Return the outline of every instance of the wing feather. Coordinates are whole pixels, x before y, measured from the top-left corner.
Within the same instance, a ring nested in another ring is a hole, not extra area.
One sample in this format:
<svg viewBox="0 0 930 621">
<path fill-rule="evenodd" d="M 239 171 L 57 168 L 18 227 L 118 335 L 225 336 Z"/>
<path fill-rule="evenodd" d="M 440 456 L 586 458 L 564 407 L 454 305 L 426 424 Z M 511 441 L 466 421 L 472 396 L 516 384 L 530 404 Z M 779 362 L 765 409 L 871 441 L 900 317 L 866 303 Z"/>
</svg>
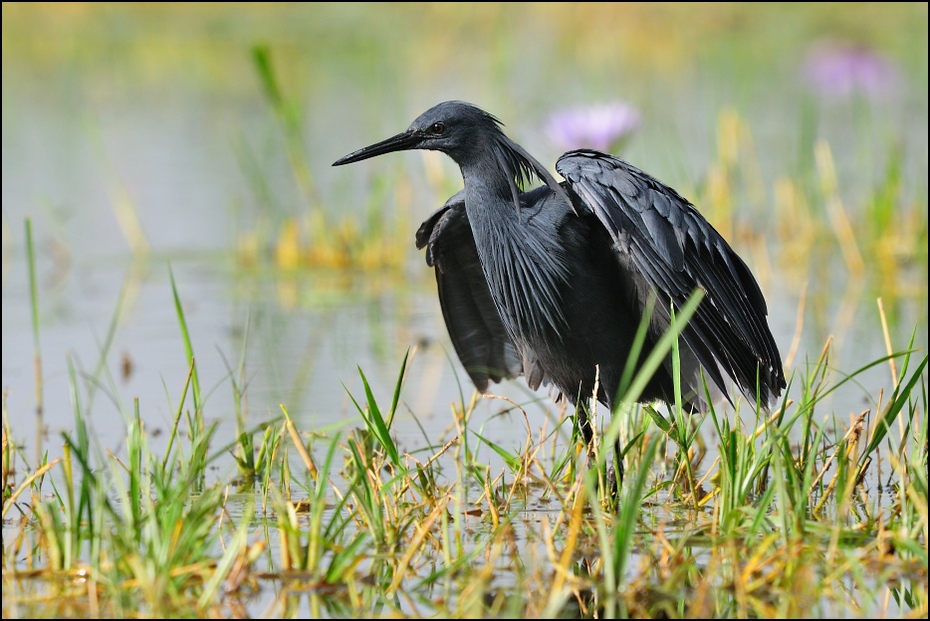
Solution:
<svg viewBox="0 0 930 621">
<path fill-rule="evenodd" d="M 523 372 L 523 363 L 498 314 L 480 264 L 474 239 L 464 205 L 464 194 L 460 192 L 451 198 L 422 224 L 416 235 L 417 248 L 426 248 L 426 263 L 434 268 L 441 308 L 450 338 L 461 362 L 478 390 L 485 393 L 490 383 L 518 376 Z"/>
<path fill-rule="evenodd" d="M 644 309 L 648 296 L 657 293 L 661 303 L 679 308 L 696 289 L 702 289 L 706 295 L 681 338 L 720 390 L 727 394 L 720 368 L 732 378 L 746 396 L 769 405 L 785 388 L 785 378 L 778 349 L 767 323 L 767 308 L 761 290 L 745 263 L 693 206 L 676 192 L 638 169 L 614 157 L 596 151 L 579 150 L 568 152 L 558 160 L 556 167 L 577 197 L 575 209 L 583 213 L 593 213 L 612 236 L 619 263 L 624 269 L 635 270 L 650 290 L 637 292 Z M 665 310 L 659 323 L 667 327 L 670 314 Z"/>
</svg>

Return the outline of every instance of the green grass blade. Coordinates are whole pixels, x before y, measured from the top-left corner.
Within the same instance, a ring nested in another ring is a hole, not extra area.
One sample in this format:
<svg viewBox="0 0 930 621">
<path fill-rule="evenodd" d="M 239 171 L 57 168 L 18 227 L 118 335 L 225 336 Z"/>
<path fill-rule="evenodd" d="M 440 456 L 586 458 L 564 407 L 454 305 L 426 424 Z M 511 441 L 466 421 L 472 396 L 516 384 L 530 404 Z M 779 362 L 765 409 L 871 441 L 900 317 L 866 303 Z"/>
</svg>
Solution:
<svg viewBox="0 0 930 621">
<path fill-rule="evenodd" d="M 25 231 L 29 288 L 30 312 L 34 352 L 34 359 L 36 407 L 36 463 L 41 465 L 43 451 L 44 407 L 42 361 L 40 342 L 40 318 L 38 302 L 38 285 L 36 273 L 36 261 L 32 230 L 31 218 L 25 218 Z"/>
<path fill-rule="evenodd" d="M 195 413 L 195 417 L 199 425 L 201 431 L 203 430 L 202 421 L 202 405 L 198 374 L 195 362 L 195 357 L 192 342 L 177 287 L 173 276 L 173 272 L 169 265 L 169 275 L 176 312 L 178 319 L 187 358 L 187 362 L 191 369 L 191 383 L 193 394 L 193 401 Z"/>
</svg>

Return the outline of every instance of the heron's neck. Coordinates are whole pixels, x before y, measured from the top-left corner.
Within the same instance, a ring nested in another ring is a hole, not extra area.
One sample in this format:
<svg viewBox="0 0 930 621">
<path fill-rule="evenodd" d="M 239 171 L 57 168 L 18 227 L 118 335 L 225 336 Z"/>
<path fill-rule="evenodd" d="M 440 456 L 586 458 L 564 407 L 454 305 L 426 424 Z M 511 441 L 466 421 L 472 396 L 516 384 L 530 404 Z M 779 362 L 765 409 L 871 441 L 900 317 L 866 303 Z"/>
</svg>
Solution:
<svg viewBox="0 0 930 621">
<path fill-rule="evenodd" d="M 522 147 L 497 130 L 479 134 L 473 142 L 461 149 L 448 153 L 460 166 L 466 188 L 466 196 L 470 193 L 473 197 L 472 204 L 491 210 L 503 208 L 500 213 L 489 213 L 492 224 L 520 223 L 520 189 L 536 180 L 548 185 L 553 193 L 562 197 L 569 204 L 568 198 L 553 176 L 531 155 Z"/>
<path fill-rule="evenodd" d="M 484 255 L 484 251 L 497 245 L 518 243 L 522 236 L 515 231 L 521 226 L 519 208 L 515 205 L 510 183 L 502 174 L 495 175 L 481 174 L 472 174 L 464 167 L 462 171 L 465 189 L 465 204 L 475 239 L 480 255 Z"/>
<path fill-rule="evenodd" d="M 481 206 L 486 209 L 505 210 L 516 221 L 518 208 L 514 204 L 513 181 L 508 179 L 502 171 L 494 171 L 495 174 L 488 174 L 486 169 L 475 171 L 462 167 L 462 173 L 466 195 L 466 206 L 468 206 L 468 197 L 472 198 L 471 203 L 476 206 Z"/>
<path fill-rule="evenodd" d="M 487 174 L 471 175 L 463 168 L 463 177 L 465 184 L 465 206 L 483 271 L 492 296 L 506 326 L 514 339 L 517 335 L 560 336 L 564 323 L 559 304 L 555 303 L 567 278 L 567 269 L 563 262 L 562 250 L 555 245 L 555 238 L 539 228 L 546 218 L 521 217 L 506 179 Z"/>
</svg>

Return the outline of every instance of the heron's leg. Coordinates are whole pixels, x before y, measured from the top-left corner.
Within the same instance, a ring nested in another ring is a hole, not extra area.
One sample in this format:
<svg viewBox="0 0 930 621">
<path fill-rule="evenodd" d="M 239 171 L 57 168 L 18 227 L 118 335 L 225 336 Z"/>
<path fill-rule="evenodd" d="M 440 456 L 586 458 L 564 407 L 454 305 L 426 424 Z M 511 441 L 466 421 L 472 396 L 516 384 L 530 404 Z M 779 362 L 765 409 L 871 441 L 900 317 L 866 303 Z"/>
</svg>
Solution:
<svg viewBox="0 0 930 621">
<path fill-rule="evenodd" d="M 608 473 L 608 485 L 613 494 L 618 494 L 622 486 L 625 470 L 619 438 L 614 445 L 614 462 L 611 466 Z"/>
<path fill-rule="evenodd" d="M 589 409 L 589 402 L 580 399 L 576 405 L 575 415 L 576 419 L 575 423 L 581 433 L 588 451 L 588 463 L 589 467 L 596 463 L 595 441 L 592 420 Z M 613 443 L 614 460 L 608 467 L 606 482 L 606 490 L 609 497 L 616 501 L 619 497 L 619 492 L 624 476 L 624 468 L 621 445 L 619 439 Z"/>
</svg>

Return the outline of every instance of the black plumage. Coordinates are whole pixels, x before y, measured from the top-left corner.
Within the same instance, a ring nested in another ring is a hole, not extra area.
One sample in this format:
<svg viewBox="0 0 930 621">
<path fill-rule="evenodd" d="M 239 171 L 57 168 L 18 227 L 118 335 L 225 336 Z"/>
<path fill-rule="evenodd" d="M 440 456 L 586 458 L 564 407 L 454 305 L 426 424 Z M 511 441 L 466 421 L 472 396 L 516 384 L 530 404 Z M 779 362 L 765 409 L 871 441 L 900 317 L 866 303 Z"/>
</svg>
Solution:
<svg viewBox="0 0 930 621">
<path fill-rule="evenodd" d="M 417 247 L 426 249 L 426 262 L 435 269 L 442 311 L 456 353 L 477 388 L 484 393 L 492 382 L 523 375 L 532 389 L 549 384 L 577 406 L 597 388 L 597 399 L 611 408 L 623 396 L 616 393 L 628 363 L 638 368 L 671 323 L 671 309 L 680 309 L 696 289 L 705 295 L 679 340 L 682 386 L 685 404 L 697 411 L 706 407 L 701 368 L 711 388 L 729 397 L 728 377 L 746 397 L 768 407 L 786 386 L 780 354 L 768 326 L 766 300 L 747 265 L 689 201 L 648 174 L 608 154 L 591 150 L 572 150 L 559 157 L 555 169 L 566 181 L 560 182 L 521 147 L 506 137 L 497 118 L 470 104 L 454 101 L 441 103 L 419 116 L 405 132 L 339 159 L 335 166 L 398 150 L 425 149 L 443 151 L 460 166 L 465 187 L 425 221 L 416 234 Z M 650 380 L 638 400 L 674 402 L 672 362 L 670 355 Z M 636 359 L 631 359 L 635 335 L 645 313 L 648 326 L 644 346 Z M 538 179 L 540 186 L 523 191 Z"/>
</svg>

